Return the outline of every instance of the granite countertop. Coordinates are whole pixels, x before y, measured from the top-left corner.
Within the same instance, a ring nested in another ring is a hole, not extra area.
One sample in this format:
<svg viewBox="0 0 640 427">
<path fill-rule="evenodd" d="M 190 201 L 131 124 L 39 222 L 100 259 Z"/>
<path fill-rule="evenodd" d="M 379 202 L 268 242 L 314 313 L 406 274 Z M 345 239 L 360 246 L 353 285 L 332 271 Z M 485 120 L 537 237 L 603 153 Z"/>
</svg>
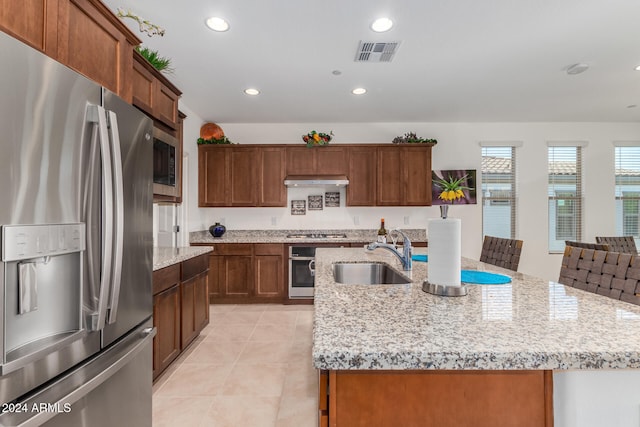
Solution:
<svg viewBox="0 0 640 427">
<path fill-rule="evenodd" d="M 212 248 L 204 246 L 199 246 L 195 247 L 153 247 L 153 271 L 155 271 L 192 258 L 212 251 Z"/>
<path fill-rule="evenodd" d="M 207 230 L 194 232 L 190 232 L 190 244 L 237 243 L 348 243 L 371 242 L 375 241 L 377 236 L 377 229 L 373 230 L 359 229 L 343 229 L 323 230 L 320 229 L 316 230 L 227 230 L 225 234 L 219 238 L 214 238 Z M 287 234 L 304 234 L 306 233 L 345 234 L 346 238 L 287 238 Z M 426 229 L 402 229 L 402 231 L 408 234 L 412 242 L 426 242 Z"/>
<path fill-rule="evenodd" d="M 368 252 L 361 248 L 321 248 L 316 251 L 315 306 L 313 341 L 313 360 L 316 368 L 330 370 L 425 369 L 514 369 L 581 369 L 640 368 L 640 307 L 533 277 L 463 258 L 462 269 L 482 269 L 512 276 L 512 283 L 504 285 L 469 285 L 469 295 L 461 297 L 435 296 L 422 291 L 422 281 L 426 278 L 428 263 L 414 261 L 409 284 L 397 285 L 348 285 L 335 283 L 331 266 L 335 262 L 383 262 L 402 270 L 397 259 L 388 251 L 379 250 Z M 426 248 L 414 248 L 414 254 L 426 253 Z"/>
</svg>

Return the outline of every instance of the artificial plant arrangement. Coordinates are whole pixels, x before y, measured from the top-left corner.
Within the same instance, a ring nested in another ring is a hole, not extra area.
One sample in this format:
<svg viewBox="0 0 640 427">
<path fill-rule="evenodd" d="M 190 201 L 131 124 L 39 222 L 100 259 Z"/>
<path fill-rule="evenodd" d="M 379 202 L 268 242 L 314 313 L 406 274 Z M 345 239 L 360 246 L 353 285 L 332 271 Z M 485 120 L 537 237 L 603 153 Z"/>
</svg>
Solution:
<svg viewBox="0 0 640 427">
<path fill-rule="evenodd" d="M 174 71 L 171 65 L 171 59 L 165 57 L 159 56 L 158 52 L 145 47 L 140 46 L 136 46 L 136 50 L 156 69 L 161 72 L 170 74 Z"/>
<path fill-rule="evenodd" d="M 402 136 L 398 136 L 391 141 L 395 144 L 408 143 L 424 143 L 433 145 L 437 144 L 437 139 L 429 139 L 418 137 L 414 132 L 409 132 Z"/>
<path fill-rule="evenodd" d="M 201 138 L 203 137 L 197 139 L 197 144 L 199 145 L 216 144 L 234 144 L 227 137 L 223 135 L 222 137 L 217 138 L 213 137 L 208 139 Z"/>
<path fill-rule="evenodd" d="M 332 139 L 334 134 L 331 130 L 329 134 L 323 133 L 319 133 L 313 130 L 307 134 L 302 136 L 303 141 L 306 143 L 307 147 L 312 147 L 318 145 L 327 145 Z"/>
</svg>

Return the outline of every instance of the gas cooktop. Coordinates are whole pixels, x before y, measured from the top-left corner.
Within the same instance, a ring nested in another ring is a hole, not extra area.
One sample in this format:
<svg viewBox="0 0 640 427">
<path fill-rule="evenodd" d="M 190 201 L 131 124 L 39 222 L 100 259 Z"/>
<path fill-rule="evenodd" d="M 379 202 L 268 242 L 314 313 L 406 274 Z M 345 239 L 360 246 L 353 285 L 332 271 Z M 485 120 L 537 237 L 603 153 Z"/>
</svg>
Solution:
<svg viewBox="0 0 640 427">
<path fill-rule="evenodd" d="M 347 237 L 345 233 L 297 233 L 293 234 L 287 234 L 286 238 L 297 239 L 306 239 L 304 238 L 313 239 L 343 239 Z"/>
</svg>

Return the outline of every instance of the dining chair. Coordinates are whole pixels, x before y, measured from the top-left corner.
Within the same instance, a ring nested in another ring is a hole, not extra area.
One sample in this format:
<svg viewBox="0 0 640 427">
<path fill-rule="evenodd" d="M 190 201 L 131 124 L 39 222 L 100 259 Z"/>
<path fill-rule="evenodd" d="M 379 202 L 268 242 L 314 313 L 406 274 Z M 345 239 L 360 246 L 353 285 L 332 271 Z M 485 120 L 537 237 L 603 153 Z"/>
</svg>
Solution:
<svg viewBox="0 0 640 427">
<path fill-rule="evenodd" d="M 523 240 L 509 239 L 486 235 L 484 239 L 480 259 L 480 261 L 515 271 L 517 271 L 523 244 Z"/>
<path fill-rule="evenodd" d="M 564 285 L 621 300 L 636 303 L 640 302 L 640 298 L 635 295 L 637 286 L 640 279 L 640 262 L 637 257 L 633 257 L 632 254 L 577 247 L 567 245 L 563 257 L 558 282 Z M 628 275 L 635 277 L 628 280 Z"/>
<path fill-rule="evenodd" d="M 635 255 L 638 254 L 636 244 L 633 236 L 596 236 L 596 242 L 610 245 L 609 246 L 609 250 L 622 253 L 630 253 Z"/>
<path fill-rule="evenodd" d="M 566 240 L 565 243 L 566 246 L 570 246 L 580 248 L 593 249 L 606 251 L 610 250 L 609 244 L 601 243 L 582 242 L 576 241 L 572 241 Z"/>
</svg>

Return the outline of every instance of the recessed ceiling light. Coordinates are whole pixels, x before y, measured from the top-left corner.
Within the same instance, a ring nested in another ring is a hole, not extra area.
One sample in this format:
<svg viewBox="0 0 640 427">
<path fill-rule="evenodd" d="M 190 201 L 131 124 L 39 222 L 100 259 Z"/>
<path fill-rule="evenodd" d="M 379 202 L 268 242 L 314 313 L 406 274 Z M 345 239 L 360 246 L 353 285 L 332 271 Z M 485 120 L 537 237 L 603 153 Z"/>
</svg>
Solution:
<svg viewBox="0 0 640 427">
<path fill-rule="evenodd" d="M 632 105 L 628 105 L 627 108 L 636 108 L 637 106 L 637 104 L 630 104 Z"/>
<path fill-rule="evenodd" d="M 219 32 L 223 32 L 228 30 L 229 28 L 229 23 L 225 20 L 221 18 L 217 17 L 211 17 L 206 20 L 206 25 L 212 30 Z"/>
<path fill-rule="evenodd" d="M 583 63 L 577 63 L 570 66 L 566 69 L 566 73 L 570 75 L 574 75 L 582 73 L 588 69 L 590 65 Z"/>
<path fill-rule="evenodd" d="M 364 88 L 356 88 L 352 90 L 352 93 L 356 95 L 361 95 L 366 93 L 368 91 Z"/>
<path fill-rule="evenodd" d="M 248 88 L 244 90 L 244 93 L 248 95 L 255 96 L 259 94 L 260 92 L 260 91 L 254 88 Z"/>
<path fill-rule="evenodd" d="M 640 71 L 640 65 L 637 65 L 635 68 L 636 71 Z"/>
<path fill-rule="evenodd" d="M 341 71 L 336 69 L 337 70 L 333 70 L 332 73 L 333 75 L 338 76 L 342 74 L 342 72 Z"/>
<path fill-rule="evenodd" d="M 375 32 L 384 32 L 388 31 L 392 28 L 393 24 L 393 21 L 388 18 L 384 17 L 386 18 L 380 18 L 375 20 L 371 25 L 371 29 Z"/>
</svg>

